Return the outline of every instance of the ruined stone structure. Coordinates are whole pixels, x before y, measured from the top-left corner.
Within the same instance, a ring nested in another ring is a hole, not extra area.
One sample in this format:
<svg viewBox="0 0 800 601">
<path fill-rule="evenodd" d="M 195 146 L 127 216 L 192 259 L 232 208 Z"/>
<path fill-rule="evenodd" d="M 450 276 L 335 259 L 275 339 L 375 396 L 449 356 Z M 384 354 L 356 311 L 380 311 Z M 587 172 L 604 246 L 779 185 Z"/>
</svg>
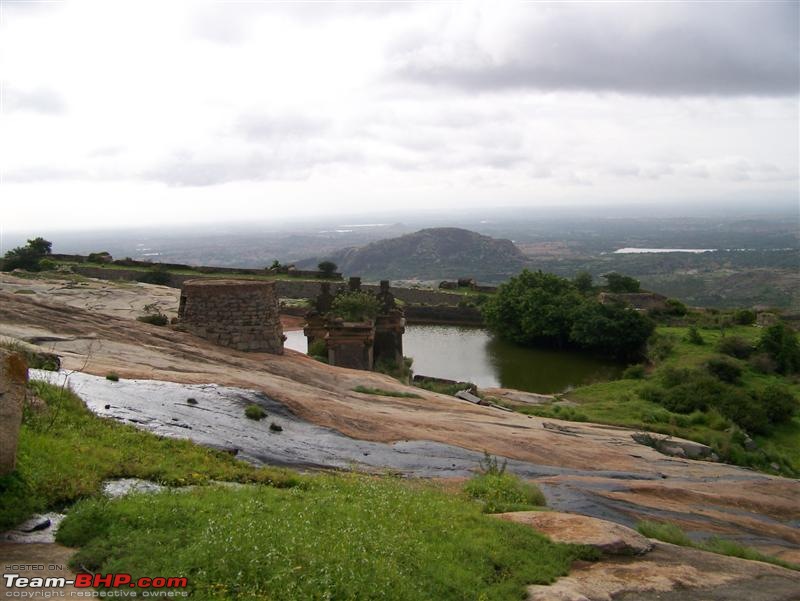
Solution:
<svg viewBox="0 0 800 601">
<path fill-rule="evenodd" d="M 179 323 L 189 331 L 216 344 L 243 351 L 264 352 L 282 355 L 284 338 L 279 317 L 279 306 L 274 281 L 194 279 L 183 282 L 178 315 Z"/>
<path fill-rule="evenodd" d="M 5 475 L 13 471 L 16 465 L 16 454 L 27 386 L 27 365 L 25 359 L 19 354 L 0 349 L 0 476 Z"/>
<path fill-rule="evenodd" d="M 405 319 L 402 311 L 397 308 L 394 297 L 391 292 L 388 279 L 380 282 L 380 287 L 376 295 L 380 305 L 380 313 L 375 319 L 363 322 L 346 322 L 329 314 L 334 298 L 330 293 L 329 285 L 324 284 L 321 293 L 315 301 L 315 309 L 307 313 L 304 333 L 307 337 L 309 352 L 320 352 L 320 342 L 324 343 L 328 361 L 331 365 L 371 371 L 377 362 L 401 367 L 403 360 L 402 336 L 405 330 Z M 360 278 L 354 277 L 348 281 L 348 291 L 356 292 L 361 290 Z"/>
</svg>

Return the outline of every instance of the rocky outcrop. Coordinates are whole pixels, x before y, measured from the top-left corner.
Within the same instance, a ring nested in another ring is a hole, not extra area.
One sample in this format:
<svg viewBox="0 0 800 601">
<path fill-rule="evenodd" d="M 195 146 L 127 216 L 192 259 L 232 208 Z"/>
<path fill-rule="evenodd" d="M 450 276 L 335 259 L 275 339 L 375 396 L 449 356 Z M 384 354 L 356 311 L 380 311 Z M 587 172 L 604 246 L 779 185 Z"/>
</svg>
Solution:
<svg viewBox="0 0 800 601">
<path fill-rule="evenodd" d="M 615 523 L 582 515 L 544 511 L 528 511 L 496 514 L 499 519 L 527 525 L 546 535 L 556 542 L 589 545 L 606 554 L 617 555 L 640 555 L 652 550 L 651 541 L 634 530 Z"/>
</svg>

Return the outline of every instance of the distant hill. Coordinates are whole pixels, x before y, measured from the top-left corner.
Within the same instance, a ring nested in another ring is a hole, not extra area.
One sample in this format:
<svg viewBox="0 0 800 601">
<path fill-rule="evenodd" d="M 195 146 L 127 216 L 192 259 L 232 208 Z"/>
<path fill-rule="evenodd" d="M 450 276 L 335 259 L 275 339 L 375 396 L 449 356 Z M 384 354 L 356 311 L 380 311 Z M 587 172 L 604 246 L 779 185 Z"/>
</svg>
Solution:
<svg viewBox="0 0 800 601">
<path fill-rule="evenodd" d="M 335 262 L 343 273 L 350 275 L 359 275 L 368 279 L 410 279 L 415 278 L 423 280 L 450 279 L 461 277 L 473 277 L 483 283 L 498 283 L 519 272 L 528 263 L 525 255 L 509 240 L 497 239 L 460 228 L 431 228 L 398 237 L 373 242 L 361 247 L 343 249 L 323 258 Z M 316 258 L 297 263 L 298 268 L 315 265 L 320 259 Z"/>
</svg>

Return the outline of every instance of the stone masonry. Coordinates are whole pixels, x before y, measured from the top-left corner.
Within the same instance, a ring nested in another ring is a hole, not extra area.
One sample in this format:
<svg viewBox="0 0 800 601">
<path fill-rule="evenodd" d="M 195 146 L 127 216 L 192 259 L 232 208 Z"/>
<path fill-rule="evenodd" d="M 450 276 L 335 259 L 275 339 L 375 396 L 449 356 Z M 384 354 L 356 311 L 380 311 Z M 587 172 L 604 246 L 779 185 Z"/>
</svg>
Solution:
<svg viewBox="0 0 800 601">
<path fill-rule="evenodd" d="M 27 384 L 27 365 L 24 359 L 19 354 L 0 349 L 0 476 L 8 474 L 15 469 L 17 448 Z"/>
<path fill-rule="evenodd" d="M 283 354 L 284 337 L 279 317 L 279 305 L 274 281 L 195 279 L 182 283 L 178 322 L 188 331 L 213 343 L 243 351 Z"/>
</svg>

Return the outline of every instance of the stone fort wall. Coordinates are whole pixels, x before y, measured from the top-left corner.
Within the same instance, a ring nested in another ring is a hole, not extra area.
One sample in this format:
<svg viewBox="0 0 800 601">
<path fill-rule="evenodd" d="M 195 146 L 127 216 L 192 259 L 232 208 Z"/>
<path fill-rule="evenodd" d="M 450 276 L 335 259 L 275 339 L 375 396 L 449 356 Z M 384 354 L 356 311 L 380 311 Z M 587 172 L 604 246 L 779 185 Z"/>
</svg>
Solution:
<svg viewBox="0 0 800 601">
<path fill-rule="evenodd" d="M 202 279 L 183 281 L 179 311 L 179 323 L 188 331 L 219 345 L 243 351 L 264 352 L 282 355 L 284 339 L 279 317 L 279 303 L 274 281 L 264 281 Z"/>
</svg>

